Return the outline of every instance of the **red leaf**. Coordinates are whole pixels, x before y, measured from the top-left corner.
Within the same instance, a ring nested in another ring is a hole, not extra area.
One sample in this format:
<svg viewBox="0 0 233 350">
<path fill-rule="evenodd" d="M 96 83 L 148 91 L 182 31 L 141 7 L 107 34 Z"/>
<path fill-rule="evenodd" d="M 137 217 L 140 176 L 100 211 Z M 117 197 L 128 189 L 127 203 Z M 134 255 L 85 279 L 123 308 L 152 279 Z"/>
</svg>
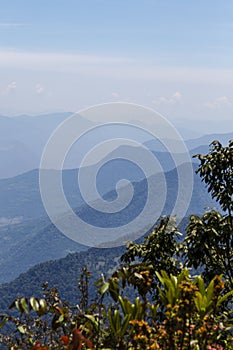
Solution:
<svg viewBox="0 0 233 350">
<path fill-rule="evenodd" d="M 64 335 L 62 335 L 61 338 L 62 342 L 66 345 L 70 344 L 69 343 L 69 337 Z"/>
</svg>

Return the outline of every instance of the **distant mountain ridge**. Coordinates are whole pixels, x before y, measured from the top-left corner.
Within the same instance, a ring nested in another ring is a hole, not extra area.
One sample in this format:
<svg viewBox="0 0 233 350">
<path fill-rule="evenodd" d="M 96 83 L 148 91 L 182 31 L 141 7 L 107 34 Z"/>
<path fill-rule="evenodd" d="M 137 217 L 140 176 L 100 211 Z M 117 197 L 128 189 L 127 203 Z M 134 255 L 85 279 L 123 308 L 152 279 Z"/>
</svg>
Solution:
<svg viewBox="0 0 233 350">
<path fill-rule="evenodd" d="M 57 113 L 43 116 L 33 117 L 26 116 L 12 117 L 8 117 L 0 116 L 0 160 L 1 164 L 0 173 L 0 179 L 3 178 L 12 177 L 25 172 L 39 167 L 40 160 L 42 151 L 49 137 L 56 127 L 72 113 Z M 14 148 L 14 153 L 8 151 L 7 148 L 10 149 Z"/>
<path fill-rule="evenodd" d="M 43 149 L 53 131 L 73 113 L 69 112 L 64 113 L 55 113 L 46 115 L 32 116 L 23 115 L 16 117 L 8 117 L 0 116 L 0 160 L 1 164 L 0 171 L 0 179 L 13 177 L 34 169 L 39 168 L 40 161 Z M 214 139 L 218 139 L 224 143 L 233 137 L 233 132 L 226 134 L 215 134 L 205 135 L 194 139 L 190 139 L 185 142 L 191 154 L 193 149 L 202 145 L 208 145 Z M 67 161 L 66 166 L 67 169 L 75 168 L 77 163 L 76 160 L 77 150 L 75 147 Z M 155 145 L 148 143 L 150 149 L 156 152 L 166 152 L 165 148 L 160 148 L 159 141 Z M 88 120 L 78 116 L 80 124 L 86 128 L 88 128 L 94 124 Z"/>
</svg>

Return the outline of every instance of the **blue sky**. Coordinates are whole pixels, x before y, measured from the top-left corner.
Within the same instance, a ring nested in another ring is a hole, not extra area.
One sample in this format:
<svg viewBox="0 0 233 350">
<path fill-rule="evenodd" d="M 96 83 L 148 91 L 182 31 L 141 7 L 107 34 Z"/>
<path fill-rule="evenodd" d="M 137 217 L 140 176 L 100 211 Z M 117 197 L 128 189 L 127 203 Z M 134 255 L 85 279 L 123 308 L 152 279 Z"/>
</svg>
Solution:
<svg viewBox="0 0 233 350">
<path fill-rule="evenodd" d="M 95 104 L 112 101 L 124 101 L 137 103 L 154 108 L 171 120 L 204 120 L 216 123 L 221 119 L 233 123 L 233 2 L 229 0 L 207 0 L 201 1 L 171 0 L 54 0 L 2 0 L 0 14 L 0 114 L 10 115 L 27 113 L 36 114 L 54 111 L 77 111 L 82 108 Z"/>
</svg>

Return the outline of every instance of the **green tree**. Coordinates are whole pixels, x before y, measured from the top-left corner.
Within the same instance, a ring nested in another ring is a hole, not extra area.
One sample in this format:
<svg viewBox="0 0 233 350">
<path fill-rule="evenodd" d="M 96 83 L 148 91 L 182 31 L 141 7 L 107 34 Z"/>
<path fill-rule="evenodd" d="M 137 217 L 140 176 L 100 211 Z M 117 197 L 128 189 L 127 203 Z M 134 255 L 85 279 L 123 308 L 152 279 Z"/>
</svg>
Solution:
<svg viewBox="0 0 233 350">
<path fill-rule="evenodd" d="M 196 171 L 205 183 L 211 195 L 220 205 L 222 212 L 214 210 L 208 211 L 201 216 L 192 215 L 187 229 L 187 234 L 185 240 L 185 255 L 187 259 L 187 266 L 201 269 L 206 279 L 210 281 L 216 274 L 223 274 L 229 285 L 233 289 L 233 200 L 233 141 L 229 141 L 229 146 L 223 147 L 219 141 L 214 141 L 210 146 L 210 152 L 205 155 L 196 155 L 200 161 L 200 165 Z"/>
<path fill-rule="evenodd" d="M 145 237 L 144 242 L 139 244 L 133 242 L 129 242 L 126 247 L 126 253 L 122 255 L 121 260 L 124 265 L 121 270 L 127 271 L 127 280 L 129 284 L 133 285 L 138 290 L 139 294 L 145 296 L 149 291 L 153 296 L 155 300 L 158 295 L 158 290 L 159 280 L 155 272 L 163 270 L 170 274 L 170 273 L 176 275 L 181 272 L 182 267 L 181 258 L 182 245 L 179 241 L 181 234 L 178 230 L 174 218 L 166 217 L 161 217 L 152 229 L 149 235 Z M 135 274 L 139 276 L 139 278 L 135 278 Z M 130 275 L 128 271 L 132 271 Z"/>
</svg>

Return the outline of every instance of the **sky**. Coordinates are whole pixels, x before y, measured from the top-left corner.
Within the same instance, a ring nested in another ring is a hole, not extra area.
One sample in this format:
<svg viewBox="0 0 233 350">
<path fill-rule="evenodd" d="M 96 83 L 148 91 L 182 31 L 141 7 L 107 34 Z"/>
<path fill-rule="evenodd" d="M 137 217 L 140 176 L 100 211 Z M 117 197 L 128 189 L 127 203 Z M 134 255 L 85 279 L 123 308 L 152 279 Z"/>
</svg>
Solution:
<svg viewBox="0 0 233 350">
<path fill-rule="evenodd" d="M 155 109 L 172 122 L 195 125 L 196 129 L 202 124 L 214 130 L 227 131 L 233 125 L 233 0 L 197 0 L 193 1 L 181 0 L 7 0 L 1 0 L 0 9 L 0 114 L 10 116 L 24 114 L 37 114 L 64 111 L 76 112 L 92 105 L 114 101 L 122 101 L 139 104 Z"/>
</svg>

